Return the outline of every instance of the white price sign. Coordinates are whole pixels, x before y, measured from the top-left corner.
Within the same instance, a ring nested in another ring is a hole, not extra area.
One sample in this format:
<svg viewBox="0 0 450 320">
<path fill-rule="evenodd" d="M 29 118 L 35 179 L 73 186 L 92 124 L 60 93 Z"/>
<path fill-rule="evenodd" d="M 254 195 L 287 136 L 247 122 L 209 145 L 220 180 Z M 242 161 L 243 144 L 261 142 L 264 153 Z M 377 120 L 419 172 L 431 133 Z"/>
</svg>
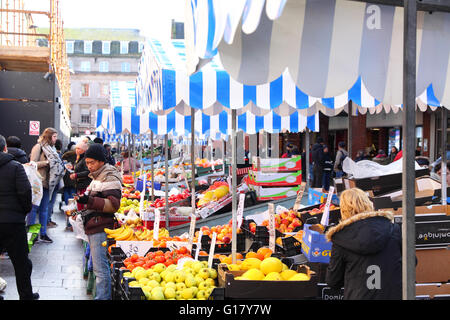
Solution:
<svg viewBox="0 0 450 320">
<path fill-rule="evenodd" d="M 198 213 L 203 219 L 207 218 L 210 214 L 210 211 L 208 207 L 205 207 L 201 209 L 198 212 Z"/>
<path fill-rule="evenodd" d="M 189 233 L 189 245 L 193 246 L 192 245 L 193 243 L 193 239 L 195 234 L 196 216 L 195 214 L 191 214 L 190 230 Z"/>
<path fill-rule="evenodd" d="M 273 251 L 271 252 L 275 252 L 275 243 L 276 237 L 275 239 L 276 234 L 275 229 L 275 210 L 273 202 L 268 204 L 269 214 L 269 248 Z"/>
<path fill-rule="evenodd" d="M 197 243 L 197 248 L 194 261 L 198 261 L 199 252 L 201 249 L 201 242 L 202 236 L 202 232 L 200 229 Z"/>
<path fill-rule="evenodd" d="M 241 226 L 243 221 L 243 214 L 245 199 L 245 193 L 240 193 L 239 198 L 239 202 L 237 212 L 237 228 L 238 230 Z"/>
<path fill-rule="evenodd" d="M 147 253 L 149 249 L 153 247 L 153 241 L 116 241 L 116 246 L 121 248 L 123 250 L 127 257 L 129 257 L 134 254 L 138 254 L 139 256 L 143 256 Z"/>
<path fill-rule="evenodd" d="M 155 209 L 155 216 L 153 230 L 153 238 L 156 240 L 158 240 L 159 236 L 159 230 L 160 220 L 161 216 L 160 211 L 159 209 Z"/>
<path fill-rule="evenodd" d="M 329 222 L 329 210 L 331 203 L 332 198 L 334 191 L 334 187 L 332 186 L 330 186 L 329 192 L 327 198 L 326 204 L 324 210 L 324 212 L 322 216 L 321 223 L 324 226 L 328 226 Z"/>
<path fill-rule="evenodd" d="M 213 256 L 214 256 L 216 240 L 217 236 L 217 234 L 218 233 L 214 232 L 212 237 L 210 249 L 209 253 L 208 262 L 208 268 L 212 268 Z"/>
<path fill-rule="evenodd" d="M 191 251 L 191 246 L 186 243 L 188 242 L 178 241 L 167 241 L 166 245 L 168 246 L 166 247 L 170 249 L 170 251 L 174 251 L 180 249 L 181 247 L 185 247 L 189 250 Z"/>
<path fill-rule="evenodd" d="M 297 197 L 294 205 L 293 208 L 294 211 L 297 211 L 300 206 L 303 195 L 305 188 L 306 183 L 302 182 L 301 186 L 300 187 L 299 194 L 298 192 Z"/>
</svg>

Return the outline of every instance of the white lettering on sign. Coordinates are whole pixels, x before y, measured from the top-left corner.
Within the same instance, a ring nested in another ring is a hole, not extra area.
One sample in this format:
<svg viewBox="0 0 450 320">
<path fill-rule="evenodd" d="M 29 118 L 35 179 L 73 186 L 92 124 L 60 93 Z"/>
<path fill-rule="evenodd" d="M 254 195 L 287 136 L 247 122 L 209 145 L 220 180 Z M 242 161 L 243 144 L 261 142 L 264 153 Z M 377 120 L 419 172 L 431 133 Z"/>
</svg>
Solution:
<svg viewBox="0 0 450 320">
<path fill-rule="evenodd" d="M 379 6 L 377 5 L 369 5 L 366 10 L 366 13 L 371 15 L 367 18 L 366 23 L 367 27 L 370 31 L 375 29 L 380 30 L 381 28 L 381 10 Z"/>
<path fill-rule="evenodd" d="M 217 234 L 218 233 L 214 232 L 212 238 L 210 248 L 208 262 L 208 267 L 211 268 L 212 268 L 213 256 L 214 256 L 216 240 L 217 238 Z"/>
<path fill-rule="evenodd" d="M 268 204 L 269 214 L 269 248 L 273 251 L 271 252 L 275 252 L 275 234 L 276 236 L 275 227 L 275 211 L 273 202 Z"/>
<path fill-rule="evenodd" d="M 40 121 L 30 121 L 29 126 L 29 135 L 34 136 L 39 136 L 40 132 Z"/>
</svg>

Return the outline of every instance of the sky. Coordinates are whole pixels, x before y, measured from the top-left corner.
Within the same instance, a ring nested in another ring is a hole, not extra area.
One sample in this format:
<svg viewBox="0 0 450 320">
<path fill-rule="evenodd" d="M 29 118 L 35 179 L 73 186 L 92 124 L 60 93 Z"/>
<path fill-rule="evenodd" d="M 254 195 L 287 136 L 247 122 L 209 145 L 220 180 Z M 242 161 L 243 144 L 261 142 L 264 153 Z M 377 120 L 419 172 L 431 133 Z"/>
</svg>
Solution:
<svg viewBox="0 0 450 320">
<path fill-rule="evenodd" d="M 164 39 L 170 37 L 171 23 L 171 19 L 178 21 L 184 21 L 184 10 L 185 0 L 60 0 L 60 8 L 65 28 L 127 28 L 140 29 L 142 34 L 149 37 Z M 26 0 L 27 9 L 32 10 L 40 10 L 49 11 L 49 0 Z M 44 19 L 34 16 L 35 24 L 39 27 L 48 27 L 48 19 Z"/>
</svg>

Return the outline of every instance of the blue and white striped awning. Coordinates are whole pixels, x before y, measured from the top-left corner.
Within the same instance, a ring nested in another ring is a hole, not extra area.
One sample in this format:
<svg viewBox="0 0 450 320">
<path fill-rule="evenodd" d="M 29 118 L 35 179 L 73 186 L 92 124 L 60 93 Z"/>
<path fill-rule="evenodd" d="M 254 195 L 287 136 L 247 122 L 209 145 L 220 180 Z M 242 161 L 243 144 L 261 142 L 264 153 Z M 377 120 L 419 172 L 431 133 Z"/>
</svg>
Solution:
<svg viewBox="0 0 450 320">
<path fill-rule="evenodd" d="M 191 10 L 186 10 L 185 29 L 188 75 L 197 70 L 204 64 L 201 59 L 215 59 L 219 56 L 225 70 L 238 82 L 252 86 L 271 83 L 288 72 L 301 92 L 314 97 L 335 97 L 351 90 L 358 81 L 364 84 L 369 94 L 381 103 L 392 106 L 402 104 L 403 32 L 403 7 L 344 0 L 235 0 L 231 1 L 207 0 L 190 0 Z M 419 103 L 428 103 L 419 98 L 433 90 L 433 97 L 429 105 L 450 107 L 450 13 L 418 11 L 417 16 L 417 75 L 416 90 Z"/>
<path fill-rule="evenodd" d="M 154 39 L 148 41 L 143 51 L 139 69 L 139 74 L 136 84 L 136 103 L 139 113 L 152 111 L 169 110 L 183 103 L 196 109 L 206 109 L 218 103 L 227 108 L 240 109 L 251 103 L 263 110 L 272 110 L 285 103 L 298 109 L 306 109 L 318 103 L 330 109 L 339 109 L 345 106 L 351 100 L 358 105 L 368 108 L 379 106 L 380 102 L 370 95 L 362 81 L 358 79 L 348 91 L 330 98 L 322 98 L 307 95 L 297 87 L 288 71 L 282 73 L 279 77 L 268 83 L 260 85 L 245 85 L 233 79 L 223 68 L 217 55 L 204 67 L 194 75 L 188 76 L 186 72 L 186 51 L 184 40 L 175 40 L 163 42 Z"/>
</svg>

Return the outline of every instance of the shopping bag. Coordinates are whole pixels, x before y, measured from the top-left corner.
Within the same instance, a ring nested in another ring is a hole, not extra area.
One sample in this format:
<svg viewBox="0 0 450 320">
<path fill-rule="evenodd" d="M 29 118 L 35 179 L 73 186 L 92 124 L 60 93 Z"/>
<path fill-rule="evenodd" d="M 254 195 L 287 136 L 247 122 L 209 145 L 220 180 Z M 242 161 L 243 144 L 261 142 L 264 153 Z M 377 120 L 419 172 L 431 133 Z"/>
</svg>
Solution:
<svg viewBox="0 0 450 320">
<path fill-rule="evenodd" d="M 79 239 L 83 240 L 87 242 L 89 241 L 87 235 L 85 234 L 83 221 L 81 216 L 82 215 L 78 214 L 75 220 L 71 218 L 69 218 L 69 223 L 72 225 L 74 233 L 76 238 Z"/>
<path fill-rule="evenodd" d="M 41 226 L 40 224 L 34 224 L 26 227 L 27 231 L 27 241 L 29 250 L 30 252 L 33 245 L 35 240 L 38 236 L 40 232 Z"/>
<path fill-rule="evenodd" d="M 23 166 L 26 173 L 32 188 L 32 204 L 35 205 L 39 206 L 43 195 L 43 191 L 42 178 L 37 169 L 37 164 L 33 162 L 29 162 L 31 163 L 25 164 Z"/>
</svg>

